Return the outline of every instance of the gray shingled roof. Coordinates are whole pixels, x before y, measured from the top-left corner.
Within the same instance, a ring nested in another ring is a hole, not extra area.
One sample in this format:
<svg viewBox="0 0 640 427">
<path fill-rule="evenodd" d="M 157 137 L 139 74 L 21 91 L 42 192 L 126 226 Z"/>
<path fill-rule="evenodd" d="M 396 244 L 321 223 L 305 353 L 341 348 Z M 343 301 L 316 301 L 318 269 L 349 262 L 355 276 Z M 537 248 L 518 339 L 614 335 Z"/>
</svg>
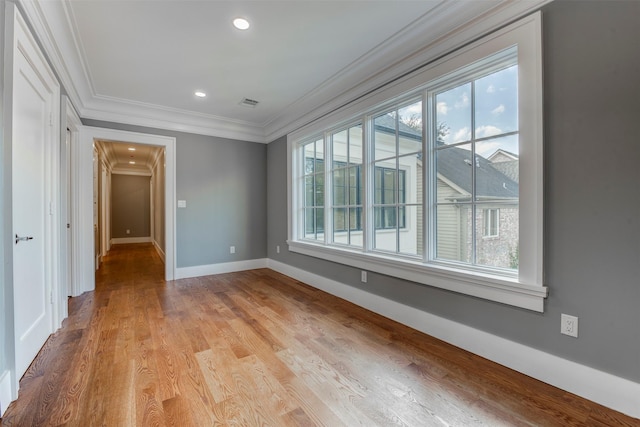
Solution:
<svg viewBox="0 0 640 427">
<path fill-rule="evenodd" d="M 482 156 L 476 155 L 476 193 L 479 198 L 487 198 L 510 199 L 518 198 L 518 183 L 514 181 L 494 167 L 492 163 Z M 449 147 L 438 150 L 436 156 L 437 172 L 450 181 L 471 195 L 471 152 L 457 147 Z"/>
</svg>

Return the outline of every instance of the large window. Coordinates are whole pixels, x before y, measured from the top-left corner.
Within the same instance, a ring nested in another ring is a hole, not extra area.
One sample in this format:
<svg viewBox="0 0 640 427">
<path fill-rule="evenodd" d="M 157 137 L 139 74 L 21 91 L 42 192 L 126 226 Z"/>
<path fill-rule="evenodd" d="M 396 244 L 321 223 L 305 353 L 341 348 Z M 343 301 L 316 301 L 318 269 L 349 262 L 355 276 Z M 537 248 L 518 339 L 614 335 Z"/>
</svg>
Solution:
<svg viewBox="0 0 640 427">
<path fill-rule="evenodd" d="M 541 59 L 538 45 L 539 19 L 529 19 L 528 25 L 518 24 L 442 60 L 407 78 L 404 87 L 410 82 L 416 82 L 415 90 L 403 90 L 399 97 L 393 87 L 378 92 L 370 105 L 341 125 L 333 126 L 328 120 L 316 125 L 315 137 L 305 137 L 302 130 L 290 137 L 292 190 L 289 243 L 291 250 L 423 283 L 540 311 L 547 290 L 542 283 L 542 198 Z M 384 93 L 389 93 L 389 101 L 378 103 Z"/>
</svg>

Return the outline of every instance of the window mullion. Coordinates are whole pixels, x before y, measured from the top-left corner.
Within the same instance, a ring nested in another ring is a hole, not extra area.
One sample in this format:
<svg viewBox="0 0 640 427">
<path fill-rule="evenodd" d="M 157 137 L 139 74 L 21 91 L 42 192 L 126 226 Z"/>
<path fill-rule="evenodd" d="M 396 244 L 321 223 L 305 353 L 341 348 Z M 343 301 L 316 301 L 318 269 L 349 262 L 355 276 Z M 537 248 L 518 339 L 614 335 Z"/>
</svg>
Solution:
<svg viewBox="0 0 640 427">
<path fill-rule="evenodd" d="M 395 126 L 396 130 L 395 141 L 396 149 L 395 156 L 394 191 L 394 197 L 395 225 L 396 253 L 400 253 L 400 216 L 399 207 L 400 203 L 399 194 L 399 183 L 400 179 L 399 172 L 399 164 L 400 142 L 399 128 L 400 126 L 400 112 L 397 108 L 395 111 L 396 120 Z"/>
<path fill-rule="evenodd" d="M 472 253 L 471 264 L 476 266 L 477 262 L 477 243 L 476 239 L 477 227 L 476 220 L 477 216 L 476 193 L 477 164 L 476 151 L 476 128 L 475 124 L 476 120 L 475 97 L 475 80 L 471 80 L 471 85 L 471 135 L 471 166 L 472 170 L 471 183 L 471 242 Z"/>
<path fill-rule="evenodd" d="M 436 193 L 437 178 L 436 159 L 437 134 L 436 103 L 435 93 L 429 91 L 425 91 L 425 104 L 427 128 L 423 130 L 425 136 L 423 144 L 425 154 L 423 157 L 423 188 L 424 210 L 423 214 L 425 217 L 424 258 L 425 262 L 430 262 L 436 259 L 436 241 L 437 237 L 435 220 L 437 220 L 436 213 L 437 206 Z"/>
<path fill-rule="evenodd" d="M 373 175 L 375 168 L 371 167 L 371 163 L 373 158 L 373 143 L 372 139 L 373 131 L 373 120 L 372 116 L 363 116 L 363 162 L 362 162 L 364 186 L 362 205 L 363 209 L 363 252 L 371 252 L 373 246 L 374 220 L 373 206 L 374 196 L 374 179 Z"/>
<path fill-rule="evenodd" d="M 332 138 L 331 133 L 325 132 L 323 137 L 324 159 L 323 165 L 324 167 L 324 202 L 323 206 L 324 210 L 324 245 L 332 244 L 333 230 L 333 217 L 332 213 L 333 195 L 332 163 L 332 158 L 333 160 L 331 142 Z"/>
<path fill-rule="evenodd" d="M 350 163 L 351 158 L 350 154 L 351 144 L 351 137 L 350 132 L 351 126 L 348 126 L 346 133 L 346 156 L 345 175 L 343 183 L 343 191 L 345 195 L 345 200 L 346 204 L 345 211 L 345 230 L 347 238 L 347 245 L 352 245 L 351 238 L 351 207 L 353 204 L 351 199 L 350 182 L 350 170 L 351 166 Z"/>
</svg>

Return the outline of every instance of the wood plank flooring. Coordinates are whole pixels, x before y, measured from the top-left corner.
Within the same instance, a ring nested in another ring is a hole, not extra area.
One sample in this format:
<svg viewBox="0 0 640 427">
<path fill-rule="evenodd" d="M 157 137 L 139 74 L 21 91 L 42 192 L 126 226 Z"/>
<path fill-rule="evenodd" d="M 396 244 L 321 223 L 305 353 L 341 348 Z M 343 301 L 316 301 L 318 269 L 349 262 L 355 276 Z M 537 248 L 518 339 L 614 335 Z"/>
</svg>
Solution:
<svg viewBox="0 0 640 427">
<path fill-rule="evenodd" d="M 8 408 L 0 426 L 420 426 L 639 426 L 639 421 L 525 376 L 454 347 L 267 269 L 166 282 L 163 278 L 163 264 L 150 244 L 114 246 L 97 274 L 97 290 L 69 300 L 70 313 L 61 330 L 51 336 L 20 382 L 20 398 Z"/>
</svg>

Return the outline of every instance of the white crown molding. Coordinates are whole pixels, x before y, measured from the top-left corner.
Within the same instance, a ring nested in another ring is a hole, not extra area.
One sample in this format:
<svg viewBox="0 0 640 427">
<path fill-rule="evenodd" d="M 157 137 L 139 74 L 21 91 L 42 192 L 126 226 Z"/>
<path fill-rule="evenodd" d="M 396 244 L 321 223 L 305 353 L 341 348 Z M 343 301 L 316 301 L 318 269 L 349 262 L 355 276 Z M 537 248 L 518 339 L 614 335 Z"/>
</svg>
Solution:
<svg viewBox="0 0 640 427">
<path fill-rule="evenodd" d="M 552 0 L 511 1 L 507 0 L 488 11 L 481 12 L 482 2 L 449 2 L 446 7 L 437 7 L 424 17 L 390 39 L 367 55 L 360 58 L 347 69 L 326 82 L 288 108 L 276 119 L 266 125 L 265 132 L 267 141 L 272 141 L 320 118 L 362 97 L 391 82 L 436 60 L 444 55 L 541 8 Z M 364 81 L 357 82 L 350 81 L 351 77 L 362 75 L 361 69 L 379 70 Z M 340 94 L 322 102 L 323 94 Z M 460 24 L 454 29 L 449 31 L 451 22 Z M 303 113 L 294 118 L 296 110 Z M 402 57 L 398 52 L 406 53 Z"/>
<path fill-rule="evenodd" d="M 89 79 L 84 69 L 84 65 L 74 48 L 74 38 L 67 23 L 67 15 L 62 1 L 16 0 L 23 11 L 26 18 L 42 47 L 54 70 L 65 89 L 68 96 L 78 113 L 82 117 L 83 101 L 91 97 L 91 92 L 86 84 Z"/>
<path fill-rule="evenodd" d="M 154 105 L 110 98 L 102 96 L 95 96 L 85 103 L 85 107 L 81 114 L 83 118 L 127 124 L 181 132 L 185 132 L 261 143 L 266 143 L 263 126 L 241 121 L 235 121 L 215 116 Z"/>
<path fill-rule="evenodd" d="M 487 2 L 452 1 L 439 3 L 428 13 L 372 50 L 283 110 L 279 115 L 264 123 L 252 123 L 227 119 L 222 117 L 98 96 L 93 89 L 90 76 L 82 58 L 82 44 L 72 30 L 74 18 L 66 1 L 18 0 L 71 100 L 82 118 L 235 139 L 261 143 L 268 143 L 329 113 L 475 39 L 539 8 L 553 0 L 495 0 L 493 8 L 487 9 Z M 452 24 L 457 28 L 450 30 Z"/>
</svg>

